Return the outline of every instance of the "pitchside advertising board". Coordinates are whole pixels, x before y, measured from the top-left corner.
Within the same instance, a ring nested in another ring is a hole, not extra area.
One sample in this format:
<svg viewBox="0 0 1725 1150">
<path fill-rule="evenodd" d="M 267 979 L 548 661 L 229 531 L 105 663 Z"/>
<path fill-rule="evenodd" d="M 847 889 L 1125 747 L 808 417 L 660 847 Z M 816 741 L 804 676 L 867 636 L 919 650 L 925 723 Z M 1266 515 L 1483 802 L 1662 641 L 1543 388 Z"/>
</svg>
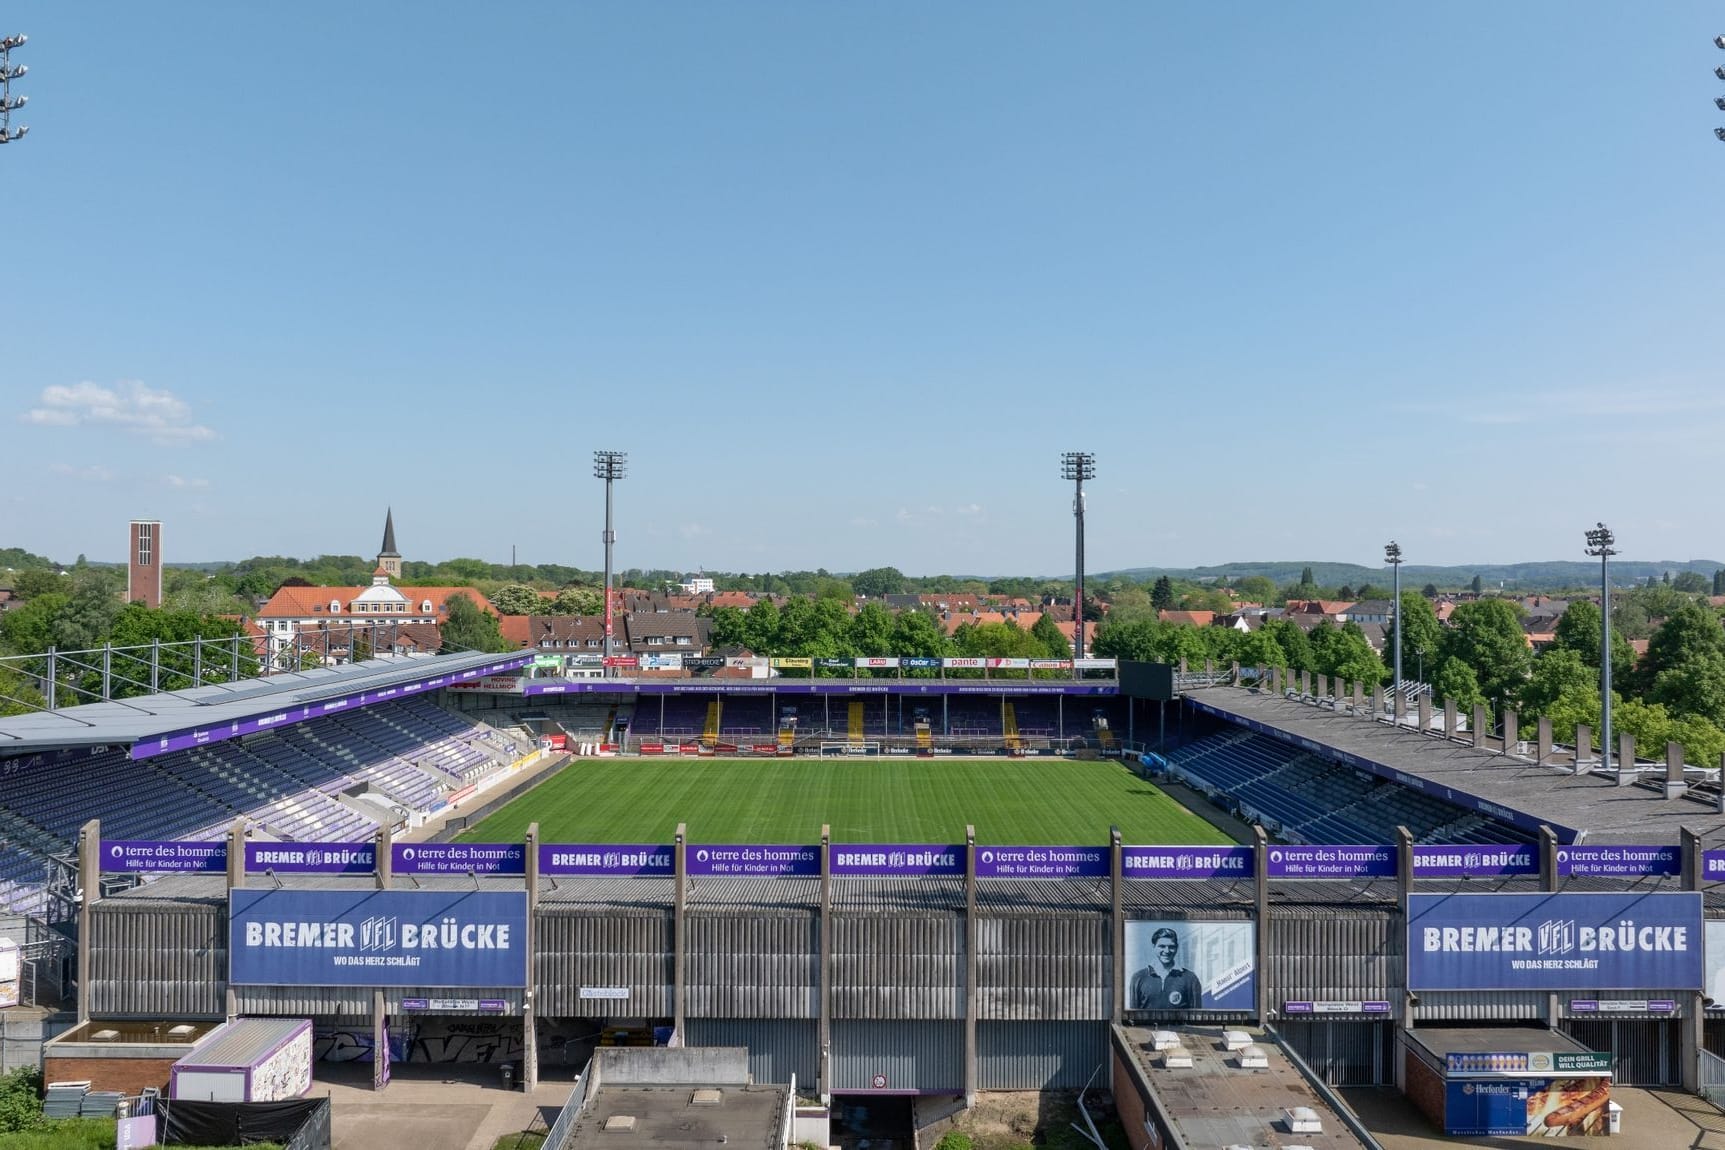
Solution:
<svg viewBox="0 0 1725 1150">
<path fill-rule="evenodd" d="M 231 889 L 230 893 L 230 982 L 237 985 L 474 987 L 522 988 L 527 984 L 526 893 L 518 891 L 320 891 Z"/>
<path fill-rule="evenodd" d="M 1646 893 L 1470 894 L 1408 895 L 1407 982 L 1409 990 L 1566 990 L 1594 988 L 1699 990 L 1704 985 L 1702 895 L 1688 892 Z"/>
</svg>

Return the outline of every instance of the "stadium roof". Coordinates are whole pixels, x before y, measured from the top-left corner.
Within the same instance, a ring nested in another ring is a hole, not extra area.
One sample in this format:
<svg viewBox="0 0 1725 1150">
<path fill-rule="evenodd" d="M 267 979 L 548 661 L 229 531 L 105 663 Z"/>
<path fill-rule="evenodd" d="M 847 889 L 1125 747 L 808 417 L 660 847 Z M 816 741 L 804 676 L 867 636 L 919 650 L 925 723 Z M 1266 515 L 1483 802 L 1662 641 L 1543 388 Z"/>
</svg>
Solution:
<svg viewBox="0 0 1725 1150">
<path fill-rule="evenodd" d="M 1666 798 L 1660 791 L 1641 786 L 1618 786 L 1614 777 L 1597 774 L 1574 775 L 1566 769 L 1540 765 L 1487 748 L 1477 748 L 1405 726 L 1398 728 L 1354 714 L 1319 707 L 1257 691 L 1230 687 L 1214 687 L 1184 693 L 1214 712 L 1270 727 L 1321 755 L 1352 756 L 1426 782 L 1425 791 L 1444 798 L 1447 791 L 1484 800 L 1537 822 L 1577 829 L 1591 842 L 1676 845 L 1683 827 L 1707 838 L 1725 834 L 1725 815 L 1691 798 Z"/>
<path fill-rule="evenodd" d="M 504 654 L 473 652 L 438 656 L 386 655 L 359 664 L 297 672 L 279 672 L 266 677 L 0 718 L 0 755 L 59 749 L 152 743 L 183 734 L 186 746 L 248 733 L 261 728 L 246 721 L 298 708 L 302 714 L 280 720 L 287 723 L 340 708 L 342 700 L 362 695 L 410 694 L 531 662 L 532 653 Z M 354 700 L 354 706 L 380 700 L 374 697 Z"/>
</svg>

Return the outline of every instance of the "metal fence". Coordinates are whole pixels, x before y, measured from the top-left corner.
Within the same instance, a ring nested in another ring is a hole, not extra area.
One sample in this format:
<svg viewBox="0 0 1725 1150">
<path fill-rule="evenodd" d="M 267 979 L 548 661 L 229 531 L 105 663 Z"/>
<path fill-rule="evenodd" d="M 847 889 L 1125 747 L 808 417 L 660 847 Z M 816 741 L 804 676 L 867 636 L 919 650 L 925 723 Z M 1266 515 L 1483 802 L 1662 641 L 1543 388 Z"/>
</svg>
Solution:
<svg viewBox="0 0 1725 1150">
<path fill-rule="evenodd" d="M 578 1077 L 571 1093 L 544 1139 L 541 1150 L 561 1150 L 572 1135 L 573 1129 L 583 1107 L 588 1088 L 589 1078 L 594 1064 L 590 1059 Z"/>
<path fill-rule="evenodd" d="M 1700 1050 L 1699 1094 L 1720 1109 L 1725 1110 L 1725 1059 L 1705 1050 Z"/>
</svg>

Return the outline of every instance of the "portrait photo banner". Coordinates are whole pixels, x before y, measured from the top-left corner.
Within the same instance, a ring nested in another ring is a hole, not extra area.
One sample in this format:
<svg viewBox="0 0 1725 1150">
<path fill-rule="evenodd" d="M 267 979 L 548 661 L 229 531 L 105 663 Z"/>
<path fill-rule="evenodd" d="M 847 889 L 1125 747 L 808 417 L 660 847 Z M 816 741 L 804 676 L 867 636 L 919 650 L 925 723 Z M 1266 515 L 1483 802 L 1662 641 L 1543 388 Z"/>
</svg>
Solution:
<svg viewBox="0 0 1725 1150">
<path fill-rule="evenodd" d="M 525 987 L 527 972 L 525 891 L 329 891 L 241 888 L 230 891 L 230 981 L 237 985 L 465 987 Z"/>
<path fill-rule="evenodd" d="M 1126 1004 L 1127 1010 L 1184 1012 L 1197 1010 L 1248 1011 L 1255 1009 L 1255 923 L 1242 921 L 1131 920 L 1125 923 L 1125 963 L 1128 974 Z"/>
<path fill-rule="evenodd" d="M 1690 892 L 1408 895 L 1407 980 L 1409 990 L 1570 990 L 1606 987 L 1617 989 L 1702 989 L 1704 972 L 1701 894 Z"/>
</svg>

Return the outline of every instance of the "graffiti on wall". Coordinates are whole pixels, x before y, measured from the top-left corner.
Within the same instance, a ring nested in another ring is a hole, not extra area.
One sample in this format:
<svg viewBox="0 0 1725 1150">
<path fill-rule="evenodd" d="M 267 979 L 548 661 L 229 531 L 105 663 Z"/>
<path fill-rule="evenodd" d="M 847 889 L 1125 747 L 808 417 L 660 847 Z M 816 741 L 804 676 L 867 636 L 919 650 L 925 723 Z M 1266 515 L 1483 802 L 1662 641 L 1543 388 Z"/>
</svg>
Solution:
<svg viewBox="0 0 1725 1150">
<path fill-rule="evenodd" d="M 389 1058 L 391 1062 L 496 1064 L 522 1061 L 523 1049 L 520 1018 L 433 1018 L 389 1027 Z M 370 1063 L 374 1057 L 373 1033 L 369 1024 L 319 1026 L 315 1032 L 314 1056 L 320 1061 Z M 568 1043 L 596 1039 L 597 1029 L 583 1020 L 567 1024 L 540 1024 L 537 1034 L 540 1064 L 562 1064 Z"/>
</svg>

